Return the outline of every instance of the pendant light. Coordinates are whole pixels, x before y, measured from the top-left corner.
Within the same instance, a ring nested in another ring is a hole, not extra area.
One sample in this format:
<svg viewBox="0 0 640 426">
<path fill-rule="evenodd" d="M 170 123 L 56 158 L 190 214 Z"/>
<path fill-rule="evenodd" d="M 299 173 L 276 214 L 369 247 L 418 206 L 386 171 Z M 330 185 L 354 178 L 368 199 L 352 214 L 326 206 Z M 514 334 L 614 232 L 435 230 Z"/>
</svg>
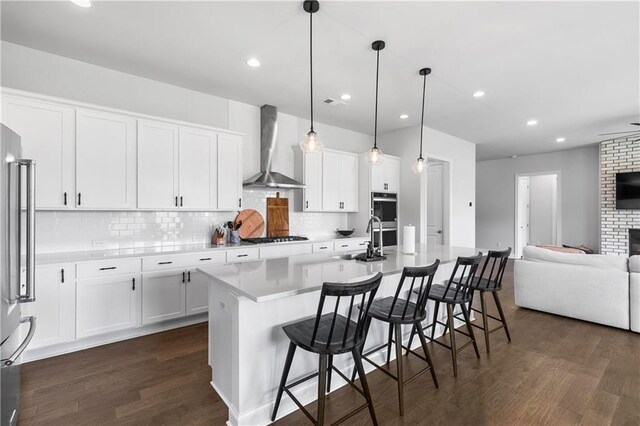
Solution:
<svg viewBox="0 0 640 426">
<path fill-rule="evenodd" d="M 380 40 L 379 40 L 372 43 L 372 48 L 376 53 L 376 79 L 375 102 L 374 138 L 374 144 L 372 148 L 365 153 L 365 160 L 371 166 L 380 165 L 383 161 L 384 153 L 377 146 L 377 132 L 378 110 L 378 97 L 379 75 L 379 59 L 380 51 L 385 48 L 385 42 Z"/>
<path fill-rule="evenodd" d="M 323 145 L 314 129 L 313 100 L 313 14 L 319 10 L 319 2 L 316 0 L 305 0 L 303 3 L 303 9 L 309 14 L 310 20 L 310 31 L 309 35 L 310 47 L 310 131 L 305 136 L 303 140 L 299 145 L 304 153 L 318 153 L 322 151 Z"/>
<path fill-rule="evenodd" d="M 426 78 L 431 72 L 431 68 L 424 68 L 419 71 L 419 74 L 423 76 L 423 86 L 422 109 L 421 117 L 420 134 L 420 151 L 419 156 L 414 163 L 412 167 L 413 172 L 418 174 L 424 172 L 427 168 L 426 162 L 422 155 L 423 151 L 423 144 L 424 122 L 425 107 L 426 85 Z"/>
</svg>

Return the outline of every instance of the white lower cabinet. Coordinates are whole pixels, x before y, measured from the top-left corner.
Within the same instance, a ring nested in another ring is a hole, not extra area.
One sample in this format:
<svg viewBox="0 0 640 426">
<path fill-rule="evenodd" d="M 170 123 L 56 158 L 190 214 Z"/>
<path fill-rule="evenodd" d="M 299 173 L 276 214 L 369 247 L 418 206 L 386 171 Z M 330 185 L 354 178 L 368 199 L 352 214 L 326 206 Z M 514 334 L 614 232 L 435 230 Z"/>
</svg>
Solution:
<svg viewBox="0 0 640 426">
<path fill-rule="evenodd" d="M 195 267 L 191 269 L 187 270 L 187 283 L 185 289 L 185 297 L 186 301 L 185 312 L 186 315 L 193 315 L 208 312 L 208 305 L 209 301 L 208 290 L 209 286 L 208 282 L 208 278 L 201 273 L 197 271 Z"/>
<path fill-rule="evenodd" d="M 161 321 L 182 317 L 185 315 L 185 298 L 186 272 L 183 270 L 175 270 L 171 271 L 153 272 L 143 274 L 142 288 L 142 324 L 149 324 Z"/>
<path fill-rule="evenodd" d="M 77 338 L 81 338 L 140 326 L 140 305 L 141 297 L 140 274 L 126 274 L 122 275 L 77 280 L 77 309 L 76 330 Z"/>
<path fill-rule="evenodd" d="M 76 300 L 74 264 L 43 265 L 36 269 L 37 283 L 36 301 L 22 304 L 22 316 L 36 316 L 37 324 L 35 334 L 29 346 L 30 349 L 71 341 L 75 339 L 75 320 Z"/>
</svg>

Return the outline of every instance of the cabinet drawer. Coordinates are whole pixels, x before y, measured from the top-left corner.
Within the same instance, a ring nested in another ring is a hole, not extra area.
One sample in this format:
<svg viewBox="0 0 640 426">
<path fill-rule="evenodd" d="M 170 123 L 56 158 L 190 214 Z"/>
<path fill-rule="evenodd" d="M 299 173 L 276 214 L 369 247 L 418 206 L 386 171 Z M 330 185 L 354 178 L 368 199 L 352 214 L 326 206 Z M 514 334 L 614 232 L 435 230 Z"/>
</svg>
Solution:
<svg viewBox="0 0 640 426">
<path fill-rule="evenodd" d="M 217 251 L 193 253 L 176 254 L 172 254 L 144 257 L 142 260 L 142 270 L 146 272 L 151 271 L 157 271 L 198 266 L 213 263 L 225 263 L 226 259 L 226 252 L 222 250 Z"/>
<path fill-rule="evenodd" d="M 263 259 L 278 258 L 291 256 L 293 255 L 308 254 L 312 253 L 312 244 L 294 244 L 286 245 L 288 244 L 266 247 L 260 247 L 260 258 Z"/>
<path fill-rule="evenodd" d="M 123 259 L 105 260 L 77 263 L 77 279 L 96 277 L 103 277 L 123 274 L 136 273 L 140 272 L 140 258 L 129 258 Z"/>
<path fill-rule="evenodd" d="M 226 251 L 218 249 L 206 252 L 192 253 L 187 254 L 184 256 L 188 256 L 188 266 L 205 266 L 208 264 L 215 264 L 226 263 L 227 255 Z"/>
<path fill-rule="evenodd" d="M 229 263 L 238 262 L 242 262 L 250 260 L 255 260 L 259 259 L 259 248 L 255 247 L 240 249 L 227 250 L 227 262 Z"/>
<path fill-rule="evenodd" d="M 334 250 L 334 243 L 332 242 L 321 242 L 317 243 L 313 243 L 312 248 L 313 246 L 313 253 L 326 252 L 333 252 Z"/>
<path fill-rule="evenodd" d="M 348 240 L 341 240 L 335 242 L 335 251 L 337 252 L 346 251 L 365 250 L 367 246 L 367 240 L 363 239 L 352 239 Z"/>
</svg>

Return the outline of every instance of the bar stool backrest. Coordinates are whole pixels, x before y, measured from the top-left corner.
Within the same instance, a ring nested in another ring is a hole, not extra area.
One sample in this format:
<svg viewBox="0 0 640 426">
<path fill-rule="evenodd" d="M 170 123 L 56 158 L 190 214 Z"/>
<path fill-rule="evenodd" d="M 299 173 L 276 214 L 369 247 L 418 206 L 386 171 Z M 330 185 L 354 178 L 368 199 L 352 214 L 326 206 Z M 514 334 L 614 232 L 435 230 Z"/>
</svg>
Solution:
<svg viewBox="0 0 640 426">
<path fill-rule="evenodd" d="M 466 298 L 469 296 L 470 290 L 482 258 L 482 254 L 480 251 L 477 256 L 463 257 L 458 257 L 450 279 L 447 283 L 445 295 L 449 296 L 453 284 L 455 284 L 455 289 L 453 289 L 453 295 L 454 299 L 458 299 L 459 297 Z"/>
<path fill-rule="evenodd" d="M 482 269 L 479 278 L 488 280 L 487 288 L 493 290 L 501 288 L 502 281 L 508 260 L 512 250 L 510 247 L 508 249 L 501 251 L 489 251 Z"/>
<path fill-rule="evenodd" d="M 351 283 L 324 283 L 322 289 L 315 322 L 311 340 L 313 346 L 315 343 L 325 302 L 327 298 L 335 298 L 335 303 L 332 320 L 326 344 L 328 346 L 341 342 L 342 346 L 346 345 L 350 332 L 353 332 L 349 321 L 341 336 L 336 336 L 335 340 L 333 336 L 341 300 L 343 297 L 349 302 L 347 318 L 350 319 L 355 310 L 357 314 L 354 337 L 354 343 L 356 346 L 364 342 L 365 334 L 365 320 L 371 304 L 380 285 L 383 274 L 379 272 L 375 276 L 363 281 Z M 354 309 L 354 304 L 360 304 L 360 309 Z M 341 337 L 341 341 L 336 339 Z"/>
<path fill-rule="evenodd" d="M 401 319 L 404 320 L 410 319 L 406 315 L 409 314 L 413 320 L 426 317 L 426 305 L 428 296 L 431 289 L 432 283 L 440 262 L 438 258 L 433 264 L 423 267 L 404 267 L 399 283 L 397 287 L 388 317 L 391 318 L 397 304 L 400 295 L 404 293 L 403 290 L 405 286 L 405 280 L 410 281 L 407 299 L 408 301 L 415 289 L 417 292 L 417 299 L 415 303 L 416 308 L 412 312 L 408 311 L 409 303 L 405 303 L 402 314 Z M 415 285 L 418 280 L 419 286 Z"/>
</svg>

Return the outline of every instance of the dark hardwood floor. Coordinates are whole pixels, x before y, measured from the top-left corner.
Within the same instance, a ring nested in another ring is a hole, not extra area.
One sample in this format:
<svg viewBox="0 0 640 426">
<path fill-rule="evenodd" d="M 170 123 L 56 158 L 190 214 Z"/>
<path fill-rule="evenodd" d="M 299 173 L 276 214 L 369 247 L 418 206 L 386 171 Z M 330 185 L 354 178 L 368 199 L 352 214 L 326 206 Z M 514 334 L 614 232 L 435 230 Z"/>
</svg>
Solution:
<svg viewBox="0 0 640 426">
<path fill-rule="evenodd" d="M 379 423 L 389 425 L 412 424 L 444 424 L 449 425 L 478 424 L 579 424 L 602 425 L 640 424 L 640 334 L 518 308 L 513 303 L 513 268 L 511 263 L 506 271 L 501 298 L 509 323 L 513 341 L 510 345 L 501 330 L 492 335 L 490 357 L 484 351 L 484 340 L 477 330 L 482 359 L 477 360 L 470 346 L 459 355 L 459 375 L 454 379 L 449 351 L 439 346 L 430 344 L 441 388 L 434 389 L 430 376 L 423 375 L 405 387 L 405 417 L 398 416 L 395 383 L 379 371 L 368 374 Z M 206 324 L 192 326 L 23 365 L 20 424 L 72 425 L 126 424 L 145 425 L 225 424 L 228 409 L 210 387 L 210 370 L 207 364 Z M 327 410 L 328 422 L 337 418 L 351 406 L 360 403 L 360 396 L 348 387 L 343 387 L 328 396 Z M 303 413 L 296 412 L 277 422 L 284 425 L 308 424 Z M 349 420 L 347 424 L 370 424 L 366 410 Z M 411 356 L 406 363 L 408 371 L 423 367 Z"/>
</svg>

